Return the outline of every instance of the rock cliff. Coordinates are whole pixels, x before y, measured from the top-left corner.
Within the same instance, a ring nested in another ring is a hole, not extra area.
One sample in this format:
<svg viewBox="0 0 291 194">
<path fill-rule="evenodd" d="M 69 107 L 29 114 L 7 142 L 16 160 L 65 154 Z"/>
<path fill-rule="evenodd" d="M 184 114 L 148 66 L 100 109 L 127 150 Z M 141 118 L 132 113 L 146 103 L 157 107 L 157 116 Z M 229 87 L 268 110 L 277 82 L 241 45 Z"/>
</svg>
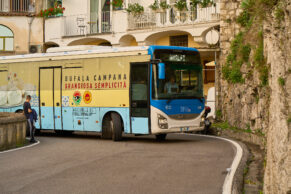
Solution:
<svg viewBox="0 0 291 194">
<path fill-rule="evenodd" d="M 291 130 L 290 126 L 291 106 L 291 0 L 274 1 L 270 0 L 251 1 L 253 0 L 235 1 L 221 0 L 221 19 L 220 30 L 221 36 L 220 41 L 221 53 L 217 71 L 218 81 L 216 85 L 218 93 L 217 107 L 222 113 L 222 120 L 226 121 L 232 126 L 243 129 L 249 129 L 266 137 L 266 163 L 264 185 L 264 193 L 291 193 Z M 262 12 L 254 11 L 256 9 Z"/>
</svg>

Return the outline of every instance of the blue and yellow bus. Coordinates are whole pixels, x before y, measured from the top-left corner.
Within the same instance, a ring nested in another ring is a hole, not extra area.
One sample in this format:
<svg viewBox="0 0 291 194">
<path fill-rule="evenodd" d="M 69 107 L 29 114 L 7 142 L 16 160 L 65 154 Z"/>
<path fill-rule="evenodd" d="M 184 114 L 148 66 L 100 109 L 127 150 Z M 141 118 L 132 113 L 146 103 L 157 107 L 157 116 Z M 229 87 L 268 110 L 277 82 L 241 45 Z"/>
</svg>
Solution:
<svg viewBox="0 0 291 194">
<path fill-rule="evenodd" d="M 37 129 L 46 130 L 53 130 L 57 132 L 68 131 L 86 131 L 101 132 L 103 138 L 111 138 L 115 140 L 121 140 L 123 134 L 134 134 L 143 135 L 154 134 L 159 139 L 165 139 L 167 133 L 200 131 L 204 129 L 205 103 L 203 88 L 202 67 L 198 50 L 194 48 L 164 46 L 122 47 L 118 48 L 104 47 L 78 47 L 54 48 L 45 53 L 0 57 L 0 112 L 21 112 L 26 95 L 32 95 L 31 106 L 39 114 L 39 119 L 36 125 Z"/>
</svg>

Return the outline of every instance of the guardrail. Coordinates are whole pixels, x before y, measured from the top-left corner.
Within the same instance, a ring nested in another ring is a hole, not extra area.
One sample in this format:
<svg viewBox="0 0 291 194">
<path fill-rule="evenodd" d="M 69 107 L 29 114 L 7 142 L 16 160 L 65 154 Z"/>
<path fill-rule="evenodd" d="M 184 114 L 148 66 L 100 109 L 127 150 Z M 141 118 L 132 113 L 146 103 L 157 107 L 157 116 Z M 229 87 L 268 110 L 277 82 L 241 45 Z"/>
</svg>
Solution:
<svg viewBox="0 0 291 194">
<path fill-rule="evenodd" d="M 106 33 L 111 32 L 111 20 L 112 16 L 110 12 L 111 11 L 106 11 L 99 14 L 98 13 L 84 14 L 78 15 L 64 16 L 64 36 L 71 36 L 84 35 L 91 34 Z"/>
<path fill-rule="evenodd" d="M 208 22 L 219 21 L 220 17 L 219 3 L 215 5 L 217 6 L 213 6 L 204 8 L 199 8 L 189 11 L 178 11 L 173 8 L 166 11 L 155 12 L 153 11 L 149 11 L 139 14 L 134 15 L 132 14 L 128 14 L 128 30 L 135 30 L 148 28 L 159 27 L 167 27 L 183 25 L 199 23 Z"/>
</svg>

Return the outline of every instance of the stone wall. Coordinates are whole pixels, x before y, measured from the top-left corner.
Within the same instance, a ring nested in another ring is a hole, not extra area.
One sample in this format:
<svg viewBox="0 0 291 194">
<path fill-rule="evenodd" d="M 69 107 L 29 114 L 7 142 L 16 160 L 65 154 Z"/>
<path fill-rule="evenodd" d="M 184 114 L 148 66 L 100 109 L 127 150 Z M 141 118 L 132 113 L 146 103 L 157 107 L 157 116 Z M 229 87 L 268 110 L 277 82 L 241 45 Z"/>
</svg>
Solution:
<svg viewBox="0 0 291 194">
<path fill-rule="evenodd" d="M 25 143 L 26 131 L 26 119 L 24 115 L 23 114 L 11 113 L 0 113 L 0 151 L 16 147 L 24 144 Z"/>
<path fill-rule="evenodd" d="M 264 50 L 268 66 L 270 67 L 269 77 L 268 79 L 269 83 L 267 87 L 261 87 L 259 76 L 259 72 L 253 69 L 252 79 L 246 79 L 244 84 L 230 84 L 225 81 L 222 76 L 222 66 L 225 64 L 226 58 L 230 51 L 231 42 L 236 34 L 241 31 L 241 27 L 234 20 L 241 12 L 240 8 L 241 0 L 234 1 L 222 0 L 221 9 L 221 28 L 220 26 L 221 37 L 220 44 L 221 48 L 221 52 L 217 75 L 218 79 L 217 87 L 218 95 L 217 108 L 222 111 L 222 119 L 229 122 L 230 125 L 244 129 L 249 128 L 255 131 L 259 131 L 265 135 L 266 141 L 266 165 L 264 183 L 264 193 L 291 193 L 291 130 L 290 125 L 291 103 L 291 21 L 291 8 L 290 1 L 285 1 L 287 5 L 284 8 L 285 18 L 279 25 L 274 16 L 274 13 L 269 15 L 267 21 L 265 21 L 263 30 L 264 38 Z M 248 74 L 249 68 L 242 66 L 241 71 L 244 77 Z M 282 79 L 286 82 L 279 84 L 279 79 Z"/>
</svg>

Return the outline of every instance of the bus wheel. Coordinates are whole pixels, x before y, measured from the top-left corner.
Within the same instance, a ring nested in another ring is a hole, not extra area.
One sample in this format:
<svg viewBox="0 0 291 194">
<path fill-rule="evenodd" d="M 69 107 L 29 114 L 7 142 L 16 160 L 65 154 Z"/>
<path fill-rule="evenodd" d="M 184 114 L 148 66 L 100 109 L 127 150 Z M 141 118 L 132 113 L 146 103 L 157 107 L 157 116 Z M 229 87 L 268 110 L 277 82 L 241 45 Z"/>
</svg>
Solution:
<svg viewBox="0 0 291 194">
<path fill-rule="evenodd" d="M 156 136 L 156 140 L 160 141 L 164 141 L 166 138 L 167 134 L 159 134 L 157 135 Z"/>
<path fill-rule="evenodd" d="M 111 116 L 111 121 L 112 137 L 113 141 L 118 141 L 122 140 L 122 124 L 120 116 L 116 113 L 112 113 Z"/>
<path fill-rule="evenodd" d="M 106 115 L 103 120 L 102 127 L 102 133 L 101 138 L 104 139 L 111 139 L 112 137 L 112 120 L 110 116 L 108 115 Z"/>
</svg>

